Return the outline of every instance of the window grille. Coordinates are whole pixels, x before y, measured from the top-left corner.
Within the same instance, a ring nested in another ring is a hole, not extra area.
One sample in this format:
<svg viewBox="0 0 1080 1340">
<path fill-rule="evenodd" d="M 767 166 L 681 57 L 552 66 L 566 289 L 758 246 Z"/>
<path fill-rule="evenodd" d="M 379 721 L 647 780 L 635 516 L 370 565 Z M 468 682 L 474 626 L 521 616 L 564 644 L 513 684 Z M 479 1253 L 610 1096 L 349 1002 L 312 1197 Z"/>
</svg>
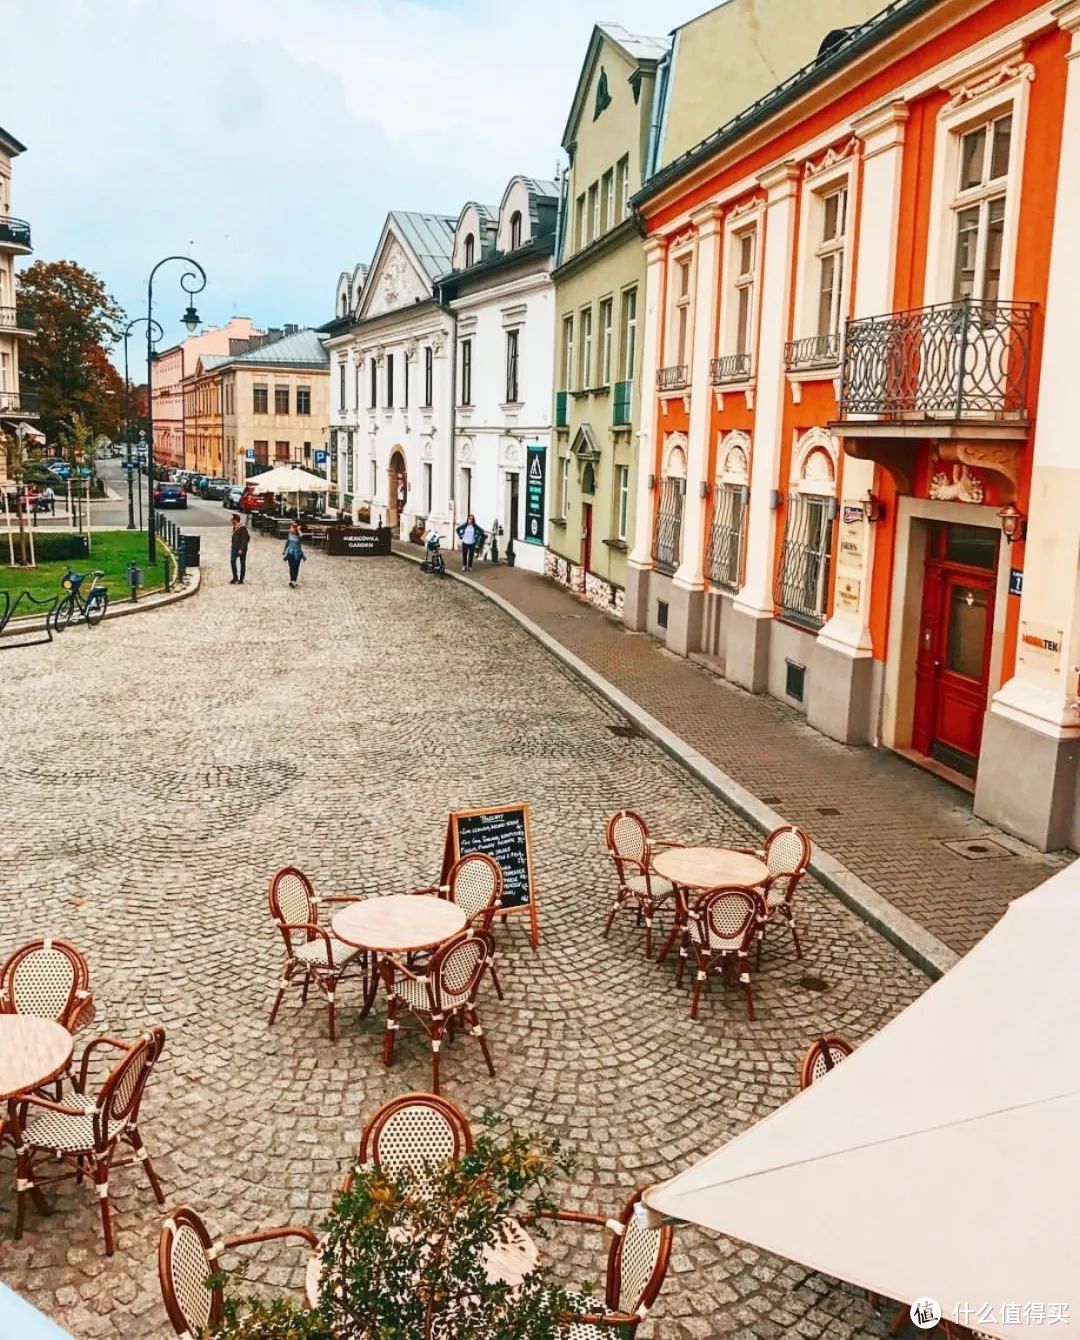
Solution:
<svg viewBox="0 0 1080 1340">
<path fill-rule="evenodd" d="M 831 559 L 832 536 L 836 508 L 835 499 L 793 492 L 788 496 L 785 534 L 776 585 L 776 602 L 783 616 L 810 629 L 820 628 L 826 622 L 826 608 Z"/>
<path fill-rule="evenodd" d="M 680 562 L 681 546 L 681 534 L 684 498 L 682 480 L 678 478 L 664 478 L 661 483 L 659 503 L 655 525 L 652 552 L 652 556 L 658 568 L 664 571 L 673 572 Z"/>
<path fill-rule="evenodd" d="M 706 558 L 706 574 L 710 582 L 729 591 L 737 592 L 742 584 L 743 544 L 747 498 L 747 489 L 740 485 L 719 485 L 714 492 L 714 507 Z"/>
</svg>

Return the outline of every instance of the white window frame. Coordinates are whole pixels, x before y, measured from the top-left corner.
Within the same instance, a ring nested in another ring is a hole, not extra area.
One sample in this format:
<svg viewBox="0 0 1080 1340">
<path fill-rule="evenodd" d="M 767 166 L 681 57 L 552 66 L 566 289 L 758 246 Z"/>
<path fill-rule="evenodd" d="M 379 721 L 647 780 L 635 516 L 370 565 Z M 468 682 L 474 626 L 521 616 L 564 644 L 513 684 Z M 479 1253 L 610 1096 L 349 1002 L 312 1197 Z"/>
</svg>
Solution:
<svg viewBox="0 0 1080 1340">
<path fill-rule="evenodd" d="M 600 212 L 602 228 L 605 232 L 615 226 L 615 197 L 614 168 L 610 168 L 601 176 L 601 194 L 602 198 Z"/>
<path fill-rule="evenodd" d="M 851 158 L 840 161 L 830 168 L 807 176 L 802 188 L 800 238 L 794 321 L 794 331 L 797 339 L 818 336 L 817 326 L 822 256 L 828 251 L 840 250 L 843 258 L 840 292 L 833 299 L 837 335 L 842 334 L 846 318 L 850 315 L 856 229 L 853 225 L 855 205 L 855 161 Z M 822 244 L 826 199 L 840 190 L 847 192 L 845 232 L 841 248 L 830 248 Z"/>
<path fill-rule="evenodd" d="M 726 356 L 744 352 L 750 355 L 750 377 L 756 369 L 756 359 L 762 264 L 762 246 L 764 210 L 761 202 L 754 202 L 751 206 L 732 211 L 724 222 L 724 265 L 721 278 L 722 287 L 719 356 Z M 737 347 L 739 294 L 740 259 L 742 238 L 751 231 L 755 236 L 751 296 L 747 320 L 747 349 L 740 351 Z"/>
<path fill-rule="evenodd" d="M 559 500 L 561 515 L 565 518 L 569 515 L 570 505 L 570 459 L 569 455 L 559 457 Z"/>
<path fill-rule="evenodd" d="M 600 301 L 599 307 L 600 321 L 600 371 L 599 386 L 610 386 L 613 364 L 614 334 L 613 322 L 614 312 L 614 295 L 609 295 Z"/>
<path fill-rule="evenodd" d="M 580 339 L 580 377 L 578 389 L 586 390 L 591 388 L 594 369 L 592 365 L 593 355 L 593 336 L 592 305 L 580 309 L 579 313 Z"/>
<path fill-rule="evenodd" d="M 664 365 L 678 366 L 683 365 L 689 369 L 692 358 L 693 340 L 695 273 L 695 256 L 693 247 L 689 245 L 672 254 L 669 259 L 669 281 L 670 301 L 668 326 Z M 685 313 L 684 347 L 680 354 L 678 347 L 678 336 L 681 313 Z M 684 265 L 687 271 L 687 290 L 685 294 L 680 293 L 677 281 Z"/>
<path fill-rule="evenodd" d="M 956 203 L 958 195 L 961 139 L 964 133 L 1003 115 L 1012 115 L 1009 170 L 1005 178 L 1005 211 L 998 301 L 1008 302 L 1013 296 L 1027 124 L 1033 67 L 1027 64 L 1000 66 L 996 74 L 987 74 L 985 59 L 972 74 L 970 87 L 960 87 L 939 114 L 936 128 L 925 285 L 923 305 L 952 302 L 956 245 Z"/>
<path fill-rule="evenodd" d="M 637 354 L 638 332 L 638 306 L 639 286 L 634 285 L 622 290 L 620 297 L 620 340 L 619 355 L 621 376 L 619 380 L 634 383 L 634 365 Z M 623 322 L 623 314 L 632 293 L 634 306 L 633 315 Z M 628 338 L 632 329 L 633 339 Z"/>
<path fill-rule="evenodd" d="M 629 155 L 625 155 L 616 165 L 616 174 L 618 179 L 616 188 L 619 214 L 620 221 L 628 217 L 630 212 L 630 172 Z"/>
<path fill-rule="evenodd" d="M 564 315 L 562 324 L 563 364 L 563 390 L 570 391 L 576 389 L 574 378 L 575 370 L 574 355 L 575 345 L 574 312 Z"/>
<path fill-rule="evenodd" d="M 589 215 L 589 232 L 588 239 L 590 243 L 596 240 L 600 235 L 600 229 L 601 215 L 600 211 L 601 189 L 599 178 L 588 189 L 588 200 L 587 211 Z"/>
<path fill-rule="evenodd" d="M 629 479 L 630 469 L 628 465 L 616 465 L 614 469 L 615 517 L 615 538 L 622 543 L 627 541 L 629 521 Z"/>
</svg>

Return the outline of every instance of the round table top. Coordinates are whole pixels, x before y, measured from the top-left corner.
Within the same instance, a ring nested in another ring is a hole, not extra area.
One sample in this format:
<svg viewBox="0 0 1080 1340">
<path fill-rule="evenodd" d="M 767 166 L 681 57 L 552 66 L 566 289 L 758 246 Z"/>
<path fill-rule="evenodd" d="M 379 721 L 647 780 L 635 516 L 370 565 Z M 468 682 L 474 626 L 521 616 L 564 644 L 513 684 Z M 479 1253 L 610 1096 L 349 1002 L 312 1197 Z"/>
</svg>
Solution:
<svg viewBox="0 0 1080 1340">
<path fill-rule="evenodd" d="M 14 1014 L 0 1014 L 0 1101 L 39 1087 L 55 1078 L 65 1069 L 73 1054 L 73 1040 L 69 1031 L 61 1024 L 34 1016 Z"/>
<path fill-rule="evenodd" d="M 701 847 L 683 847 L 663 850 L 654 856 L 652 864 L 656 872 L 673 883 L 685 887 L 705 889 L 731 885 L 753 887 L 763 882 L 769 875 L 768 866 L 754 855 L 725 848 Z"/>
<path fill-rule="evenodd" d="M 395 894 L 352 902 L 332 917 L 332 931 L 337 938 L 358 948 L 390 953 L 418 951 L 436 946 L 465 928 L 466 916 L 462 909 L 450 901 L 431 895 Z"/>
</svg>

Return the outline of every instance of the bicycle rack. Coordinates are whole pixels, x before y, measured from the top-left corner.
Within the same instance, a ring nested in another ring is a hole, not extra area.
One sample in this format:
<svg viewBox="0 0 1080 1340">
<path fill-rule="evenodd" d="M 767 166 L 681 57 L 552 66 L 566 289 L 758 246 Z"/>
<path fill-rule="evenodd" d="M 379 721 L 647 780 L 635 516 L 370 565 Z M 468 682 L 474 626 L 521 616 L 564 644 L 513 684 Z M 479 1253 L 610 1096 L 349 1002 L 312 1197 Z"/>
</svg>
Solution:
<svg viewBox="0 0 1080 1340">
<path fill-rule="evenodd" d="M 30 646 L 53 641 L 53 631 L 52 622 L 58 603 L 58 597 L 54 595 L 43 599 L 35 598 L 30 592 L 22 591 L 13 602 L 9 592 L 0 590 L 0 651 Z M 22 601 L 45 610 L 45 622 L 41 629 L 18 630 L 9 637 L 3 637 L 6 628 Z"/>
</svg>

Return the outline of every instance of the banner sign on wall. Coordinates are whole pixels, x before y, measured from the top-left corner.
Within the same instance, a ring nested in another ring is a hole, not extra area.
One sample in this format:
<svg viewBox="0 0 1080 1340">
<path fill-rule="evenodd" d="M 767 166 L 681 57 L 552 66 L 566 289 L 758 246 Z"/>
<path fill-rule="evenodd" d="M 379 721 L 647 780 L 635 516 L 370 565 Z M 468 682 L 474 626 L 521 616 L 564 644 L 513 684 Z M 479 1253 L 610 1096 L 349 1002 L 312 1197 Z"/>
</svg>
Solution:
<svg viewBox="0 0 1080 1340">
<path fill-rule="evenodd" d="M 543 544 L 546 490 L 546 446 L 541 444 L 528 444 L 527 449 L 526 494 L 525 511 L 525 541 L 536 544 Z"/>
</svg>

